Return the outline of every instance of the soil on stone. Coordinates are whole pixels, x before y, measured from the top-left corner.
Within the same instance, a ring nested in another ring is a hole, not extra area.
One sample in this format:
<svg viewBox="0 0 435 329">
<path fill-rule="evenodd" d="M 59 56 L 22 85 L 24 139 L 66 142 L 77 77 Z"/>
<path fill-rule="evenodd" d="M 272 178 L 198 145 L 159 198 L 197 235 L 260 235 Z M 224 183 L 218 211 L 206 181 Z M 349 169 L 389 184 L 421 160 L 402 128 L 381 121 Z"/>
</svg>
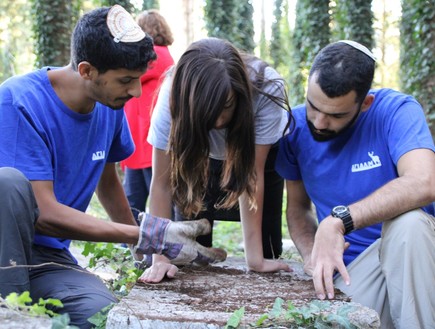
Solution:
<svg viewBox="0 0 435 329">
<path fill-rule="evenodd" d="M 181 297 L 180 302 L 187 303 L 197 311 L 212 312 L 229 312 L 244 306 L 247 313 L 255 313 L 259 314 L 269 311 L 278 296 L 286 301 L 291 301 L 297 307 L 305 305 L 314 299 L 317 299 L 311 278 L 303 277 L 293 272 L 265 273 L 250 272 L 240 269 L 215 266 L 189 266 L 180 268 L 175 279 L 166 279 L 157 284 L 148 284 L 138 283 L 142 289 L 158 292 L 172 292 Z M 336 290 L 335 299 L 339 301 L 350 301 L 350 299 L 340 291 Z M 174 299 L 171 303 L 178 303 Z"/>
<path fill-rule="evenodd" d="M 236 311 L 245 307 L 239 328 L 248 328 L 260 319 L 264 320 L 264 315 L 270 313 L 277 298 L 290 302 L 296 307 L 307 306 L 310 310 L 312 299 L 317 299 L 311 278 L 304 274 L 302 263 L 287 262 L 294 272 L 265 273 L 247 272 L 243 259 L 227 259 L 225 262 L 208 266 L 188 266 L 181 268 L 174 279 L 168 279 L 156 284 L 144 284 L 138 283 L 109 313 L 107 324 L 108 329 L 128 328 L 180 328 L 184 329 L 201 328 L 223 328 Z M 324 304 L 327 308 L 321 311 L 323 315 L 335 315 L 340 310 L 345 310 L 349 316 L 349 321 L 359 328 L 379 328 L 379 318 L 376 312 L 352 302 L 349 298 L 340 291 L 336 290 L 335 300 Z M 278 322 L 276 328 L 290 328 L 292 323 Z M 284 317 L 278 321 L 288 321 Z M 286 309 L 286 303 L 281 306 Z M 266 322 L 261 325 L 269 326 Z"/>
</svg>

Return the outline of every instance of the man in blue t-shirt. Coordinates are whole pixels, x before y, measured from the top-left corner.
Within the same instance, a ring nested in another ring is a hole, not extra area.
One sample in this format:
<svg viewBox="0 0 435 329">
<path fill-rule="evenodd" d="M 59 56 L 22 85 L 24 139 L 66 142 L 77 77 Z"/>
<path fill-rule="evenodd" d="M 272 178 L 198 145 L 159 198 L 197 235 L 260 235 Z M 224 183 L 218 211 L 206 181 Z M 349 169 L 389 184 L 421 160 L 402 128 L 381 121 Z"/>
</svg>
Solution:
<svg viewBox="0 0 435 329">
<path fill-rule="evenodd" d="M 157 253 L 165 255 L 175 263 L 208 262 L 226 259 L 225 251 L 200 246 L 194 239 L 199 235 L 209 233 L 210 227 L 207 220 L 184 223 L 172 223 L 168 220 L 143 214 L 140 228 L 135 222 L 114 165 L 129 156 L 135 150 L 122 108 L 130 97 L 139 97 L 141 93 L 140 79 L 151 61 L 156 59 L 152 41 L 121 6 L 116 5 L 109 8 L 99 8 L 84 15 L 78 22 L 72 35 L 70 64 L 64 67 L 46 67 L 24 75 L 10 78 L 0 86 L 0 293 L 3 298 L 12 292 L 29 291 L 33 300 L 53 298 L 61 300 L 64 307 L 54 311 L 69 314 L 73 325 L 83 328 L 90 328 L 92 324 L 86 320 L 116 299 L 100 280 L 79 266 L 68 249 L 71 239 L 126 243 L 130 245 L 136 260 L 143 261 L 143 255 Z M 94 191 L 110 217 L 110 222 L 93 217 L 85 213 Z"/>
<path fill-rule="evenodd" d="M 435 326 L 435 283 L 435 223 L 433 202 L 435 198 L 435 147 L 422 108 L 413 97 L 388 89 L 370 90 L 374 75 L 375 58 L 367 48 L 353 41 L 343 40 L 326 46 L 317 55 L 310 71 L 305 105 L 296 106 L 292 112 L 295 119 L 295 130 L 281 139 L 276 165 L 277 172 L 286 179 L 287 197 L 287 218 L 290 234 L 303 258 L 305 271 L 312 276 L 316 292 L 321 299 L 334 297 L 334 285 L 358 302 L 374 309 L 380 314 L 382 328 L 429 328 Z M 311 208 L 315 206 L 316 216 Z"/>
</svg>

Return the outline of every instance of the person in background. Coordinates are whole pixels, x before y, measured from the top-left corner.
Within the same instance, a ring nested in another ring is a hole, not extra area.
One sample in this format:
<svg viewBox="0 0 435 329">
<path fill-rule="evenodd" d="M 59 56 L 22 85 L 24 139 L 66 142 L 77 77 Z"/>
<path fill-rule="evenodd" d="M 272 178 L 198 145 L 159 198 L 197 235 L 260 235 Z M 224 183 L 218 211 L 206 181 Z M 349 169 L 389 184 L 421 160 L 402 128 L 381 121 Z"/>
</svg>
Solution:
<svg viewBox="0 0 435 329">
<path fill-rule="evenodd" d="M 356 302 L 376 310 L 380 316 L 382 328 L 435 328 L 435 222 L 434 213 L 435 187 L 435 146 L 422 107 L 413 97 L 387 88 L 370 90 L 375 70 L 375 58 L 367 48 L 355 41 L 344 40 L 330 44 L 322 49 L 315 58 L 309 74 L 306 102 L 292 110 L 297 125 L 293 133 L 282 138 L 275 168 L 286 180 L 287 194 L 287 218 L 290 235 L 303 258 L 306 273 L 311 274 L 319 299 L 334 298 L 334 286 L 342 290 Z M 316 208 L 317 220 L 312 210 L 312 203 Z"/>
<path fill-rule="evenodd" d="M 83 328 L 91 328 L 88 318 L 117 300 L 100 279 L 80 266 L 69 250 L 71 239 L 77 240 L 127 243 L 133 246 L 134 256 L 140 258 L 142 254 L 163 253 L 173 261 L 186 263 L 198 261 L 202 263 L 226 259 L 225 251 L 205 248 L 195 241 L 197 235 L 209 233 L 211 225 L 205 220 L 192 222 L 176 223 L 145 214 L 140 227 L 135 222 L 116 170 L 116 163 L 128 157 L 133 151 L 134 146 L 122 108 L 128 100 L 141 94 L 140 79 L 151 61 L 156 58 L 151 38 L 144 33 L 123 7 L 116 5 L 96 9 L 85 14 L 78 21 L 71 38 L 71 63 L 64 67 L 45 67 L 27 74 L 9 78 L 0 87 L 0 294 L 4 298 L 13 292 L 18 293 L 29 291 L 33 301 L 50 298 L 59 299 L 64 306 L 53 310 L 58 313 L 69 313 L 71 324 Z M 96 218 L 85 213 L 94 191 L 112 221 Z"/>
<path fill-rule="evenodd" d="M 191 44 L 181 57 L 174 69 L 163 83 L 152 118 L 148 140 L 153 147 L 153 175 L 150 198 L 150 213 L 155 216 L 171 218 L 173 203 L 176 207 L 175 221 L 199 218 L 207 218 L 212 224 L 220 210 L 236 209 L 242 224 L 246 259 L 249 269 L 260 272 L 290 270 L 287 264 L 268 258 L 278 258 L 282 250 L 281 228 L 283 181 L 273 168 L 277 150 L 277 142 L 290 125 L 291 117 L 284 81 L 275 70 L 256 57 L 240 53 L 230 42 L 216 38 L 206 38 Z M 178 269 L 161 256 L 155 256 L 152 267 L 148 268 L 140 279 L 145 282 L 159 282 L 164 276 L 173 277 Z M 198 239 L 205 246 L 212 246 L 212 234 Z M 279 232 L 278 238 L 272 236 L 275 227 Z"/>
<path fill-rule="evenodd" d="M 172 66 L 174 62 L 168 48 L 173 42 L 173 37 L 169 26 L 164 18 L 157 10 L 152 9 L 142 12 L 137 19 L 138 24 L 146 34 L 152 37 L 157 59 L 151 62 L 148 69 L 140 79 L 142 87 L 142 95 L 138 98 L 132 98 L 125 104 L 124 109 L 135 146 L 135 150 L 131 156 L 121 162 L 121 168 L 125 171 L 123 186 L 132 211 L 137 220 L 138 214 L 145 211 L 150 188 L 152 173 L 152 146 L 146 141 L 150 123 L 150 116 L 156 101 L 159 87 L 163 77 L 168 68 Z"/>
</svg>

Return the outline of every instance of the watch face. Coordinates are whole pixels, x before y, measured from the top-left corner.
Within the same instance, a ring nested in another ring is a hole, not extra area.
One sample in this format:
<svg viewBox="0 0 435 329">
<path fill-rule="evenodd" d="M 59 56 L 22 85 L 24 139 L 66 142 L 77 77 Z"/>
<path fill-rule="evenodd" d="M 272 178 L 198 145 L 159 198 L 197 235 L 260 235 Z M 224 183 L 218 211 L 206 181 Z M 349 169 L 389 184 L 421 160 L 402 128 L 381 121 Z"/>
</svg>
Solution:
<svg viewBox="0 0 435 329">
<path fill-rule="evenodd" d="M 333 208 L 333 212 L 337 214 L 340 214 L 348 211 L 346 206 L 337 206 Z"/>
</svg>

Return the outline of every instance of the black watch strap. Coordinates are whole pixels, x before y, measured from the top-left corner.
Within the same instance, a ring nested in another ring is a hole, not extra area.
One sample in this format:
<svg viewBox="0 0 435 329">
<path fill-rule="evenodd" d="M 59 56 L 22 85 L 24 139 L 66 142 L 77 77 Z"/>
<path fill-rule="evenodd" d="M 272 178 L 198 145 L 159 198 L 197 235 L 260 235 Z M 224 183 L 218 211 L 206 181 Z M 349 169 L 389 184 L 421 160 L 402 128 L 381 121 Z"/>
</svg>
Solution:
<svg viewBox="0 0 435 329">
<path fill-rule="evenodd" d="M 346 206 L 337 206 L 332 209 L 331 214 L 334 217 L 339 218 L 342 220 L 345 230 L 344 234 L 346 235 L 354 231 L 354 226 L 352 218 L 348 207 Z"/>
</svg>

